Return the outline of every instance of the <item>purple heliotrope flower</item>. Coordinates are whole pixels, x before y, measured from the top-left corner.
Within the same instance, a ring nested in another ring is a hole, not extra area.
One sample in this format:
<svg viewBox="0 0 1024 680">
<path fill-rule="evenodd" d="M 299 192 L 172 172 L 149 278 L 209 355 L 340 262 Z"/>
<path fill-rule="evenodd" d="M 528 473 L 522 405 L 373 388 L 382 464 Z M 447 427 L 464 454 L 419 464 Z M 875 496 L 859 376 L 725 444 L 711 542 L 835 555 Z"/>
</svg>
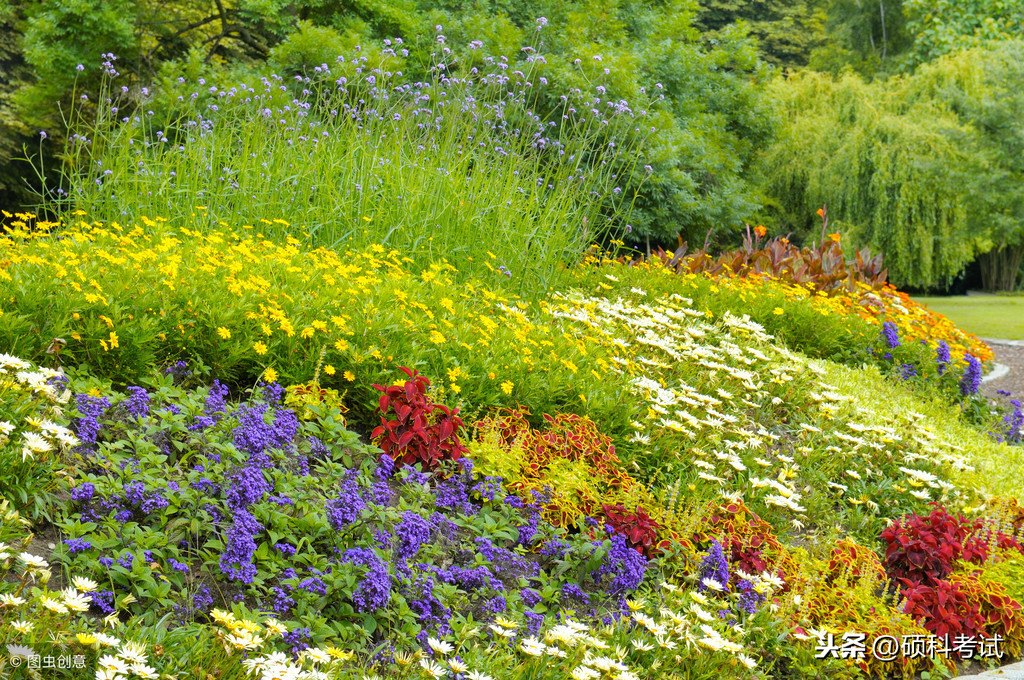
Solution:
<svg viewBox="0 0 1024 680">
<path fill-rule="evenodd" d="M 112 405 L 107 397 L 94 397 L 84 394 L 76 394 L 75 399 L 77 409 L 81 415 L 72 426 L 80 443 L 79 450 L 86 453 L 94 452 L 98 436 L 102 426 L 98 420 Z"/>
<path fill-rule="evenodd" d="M 88 540 L 81 538 L 74 538 L 72 539 L 66 539 L 63 541 L 69 553 L 74 554 L 92 549 L 92 545 Z"/>
<path fill-rule="evenodd" d="M 327 504 L 326 510 L 328 521 L 337 532 L 342 530 L 357 519 L 366 505 L 356 480 L 356 470 L 349 470 L 339 487 L 338 496 Z"/>
<path fill-rule="evenodd" d="M 408 511 L 404 513 L 402 521 L 395 525 L 394 532 L 397 542 L 395 549 L 395 556 L 399 559 L 409 560 L 417 554 L 421 546 L 429 540 L 431 532 L 431 528 L 427 520 L 413 511 Z"/>
<path fill-rule="evenodd" d="M 364 612 L 371 612 L 384 608 L 391 599 L 391 579 L 386 565 L 373 550 L 362 548 L 351 548 L 344 553 L 343 562 L 355 564 L 367 568 L 362 580 L 353 593 L 352 599 L 357 611 Z"/>
<path fill-rule="evenodd" d="M 610 538 L 611 546 L 603 564 L 597 569 L 594 575 L 595 581 L 601 583 L 606 575 L 613 576 L 606 586 L 607 592 L 612 595 L 621 595 L 637 589 L 642 583 L 646 573 L 647 558 L 637 551 L 629 546 L 624 536 L 620 534 L 615 534 Z"/>
<path fill-rule="evenodd" d="M 134 418 L 141 418 L 149 415 L 150 396 L 145 388 L 137 386 L 132 386 L 127 388 L 129 396 L 124 403 L 126 409 L 130 416 Z"/>
<path fill-rule="evenodd" d="M 252 562 L 257 548 L 256 537 L 264 531 L 264 527 L 246 510 L 237 508 L 234 512 L 234 522 L 226 537 L 226 545 L 219 562 L 222 571 L 230 578 L 247 584 L 252 583 L 257 573 L 257 568 Z"/>
</svg>

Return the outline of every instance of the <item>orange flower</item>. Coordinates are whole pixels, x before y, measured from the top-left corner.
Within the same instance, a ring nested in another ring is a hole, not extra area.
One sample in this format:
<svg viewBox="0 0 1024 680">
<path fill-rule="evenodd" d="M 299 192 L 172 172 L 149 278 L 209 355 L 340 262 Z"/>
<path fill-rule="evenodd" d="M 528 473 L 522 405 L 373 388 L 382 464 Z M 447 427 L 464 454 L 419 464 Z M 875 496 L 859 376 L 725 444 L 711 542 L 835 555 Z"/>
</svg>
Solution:
<svg viewBox="0 0 1024 680">
<path fill-rule="evenodd" d="M 755 235 L 758 237 L 765 237 L 767 229 L 762 225 L 757 225 L 754 230 Z"/>
<path fill-rule="evenodd" d="M 816 211 L 816 212 L 819 217 L 824 218 L 825 213 L 824 212 L 824 208 L 821 208 Z"/>
<path fill-rule="evenodd" d="M 836 243 L 840 243 L 840 234 L 837 232 L 828 235 L 829 239 Z"/>
</svg>

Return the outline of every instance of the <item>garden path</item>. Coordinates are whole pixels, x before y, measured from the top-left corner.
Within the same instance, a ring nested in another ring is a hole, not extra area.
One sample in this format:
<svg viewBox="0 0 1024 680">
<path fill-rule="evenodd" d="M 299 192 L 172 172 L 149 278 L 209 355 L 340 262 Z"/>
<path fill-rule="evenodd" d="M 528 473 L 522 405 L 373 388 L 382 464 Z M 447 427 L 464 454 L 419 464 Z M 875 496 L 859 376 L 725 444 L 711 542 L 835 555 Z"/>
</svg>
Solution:
<svg viewBox="0 0 1024 680">
<path fill-rule="evenodd" d="M 993 378 L 984 381 L 983 390 L 986 395 L 994 397 L 1006 395 L 998 395 L 999 390 L 1011 392 L 1013 398 L 1019 398 L 1024 397 L 1024 340 L 984 339 L 994 350 L 996 363 L 1006 367 L 1006 372 L 1000 371 L 1001 375 L 993 372 Z"/>
</svg>

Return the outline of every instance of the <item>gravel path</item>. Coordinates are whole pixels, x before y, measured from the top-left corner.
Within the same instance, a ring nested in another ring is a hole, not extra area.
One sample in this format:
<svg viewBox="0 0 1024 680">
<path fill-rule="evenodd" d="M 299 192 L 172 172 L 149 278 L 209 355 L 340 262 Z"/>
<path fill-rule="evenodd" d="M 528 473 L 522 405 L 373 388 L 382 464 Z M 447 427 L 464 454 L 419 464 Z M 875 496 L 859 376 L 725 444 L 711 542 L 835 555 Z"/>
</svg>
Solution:
<svg viewBox="0 0 1024 680">
<path fill-rule="evenodd" d="M 1003 376 L 983 383 L 982 390 L 986 395 L 1003 399 L 1009 399 L 1004 395 L 998 395 L 998 391 L 1009 391 L 1013 396 L 1008 398 L 1024 398 L 1024 341 L 1005 341 L 986 339 L 987 343 L 991 346 L 995 354 L 995 361 L 1008 367 L 1009 371 Z"/>
</svg>

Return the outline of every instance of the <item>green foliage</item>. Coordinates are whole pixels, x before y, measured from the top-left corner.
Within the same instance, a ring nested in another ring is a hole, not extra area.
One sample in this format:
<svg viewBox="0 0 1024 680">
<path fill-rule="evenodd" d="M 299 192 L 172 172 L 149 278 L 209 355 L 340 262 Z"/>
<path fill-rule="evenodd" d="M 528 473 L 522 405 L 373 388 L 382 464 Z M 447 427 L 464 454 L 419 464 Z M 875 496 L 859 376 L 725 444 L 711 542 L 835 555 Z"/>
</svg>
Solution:
<svg viewBox="0 0 1024 680">
<path fill-rule="evenodd" d="M 75 169 L 64 186 L 74 200 L 60 202 L 54 209 L 77 207 L 106 222 L 152 214 L 182 224 L 202 209 L 214 222 L 242 218 L 251 225 L 262 220 L 272 233 L 301 235 L 312 245 L 366 247 L 371 243 L 397 248 L 423 265 L 444 256 L 465 264 L 461 269 L 479 271 L 492 263 L 475 255 L 481 243 L 492 239 L 506 274 L 520 290 L 547 289 L 595 237 L 622 231 L 630 208 L 629 179 L 634 171 L 634 150 L 643 143 L 645 96 L 633 105 L 638 111 L 605 107 L 601 96 L 570 93 L 563 101 L 543 83 L 544 64 L 521 64 L 513 83 L 493 64 L 482 65 L 477 78 L 449 78 L 445 67 L 417 82 L 403 74 L 403 58 L 367 50 L 378 68 L 364 76 L 361 51 L 349 50 L 339 63 L 318 47 L 330 35 L 338 46 L 344 40 L 329 29 L 308 26 L 274 49 L 287 75 L 258 80 L 249 76 L 249 92 L 239 92 L 237 79 L 219 87 L 201 77 L 183 83 L 166 76 L 159 97 L 177 107 L 167 119 L 148 114 L 117 120 L 133 95 L 114 92 L 112 104 L 100 108 L 101 121 L 77 128 L 91 143 L 76 138 L 70 149 Z M 295 93 L 283 83 L 305 78 Z M 591 113 L 598 105 L 607 110 L 598 116 Z M 122 196 L 138 197 L 126 207 Z"/>
<path fill-rule="evenodd" d="M 31 177 L 26 177 L 28 166 L 13 159 L 24 157 L 23 147 L 38 144 L 39 135 L 23 121 L 14 98 L 15 93 L 30 77 L 31 70 L 25 62 L 22 50 L 23 36 L 15 29 L 17 14 L 11 6 L 0 3 L 0 204 L 13 207 L 30 204 L 32 188 L 37 188 Z"/>
<path fill-rule="evenodd" d="M 905 54 L 913 39 L 913 35 L 907 29 L 902 0 L 826 0 L 823 4 L 827 15 L 826 26 L 827 40 L 813 51 L 809 64 L 812 69 L 831 72 L 836 75 L 848 66 L 868 79 L 876 74 L 882 75 L 900 70 L 905 62 Z"/>
<path fill-rule="evenodd" d="M 645 89 L 657 100 L 646 107 L 655 133 L 637 156 L 636 167 L 650 167 L 622 186 L 629 196 L 643 185 L 628 240 L 634 244 L 674 240 L 676 232 L 689 239 L 702 238 L 710 231 L 727 236 L 761 203 L 759 192 L 745 177 L 754 150 L 770 136 L 773 124 L 762 96 L 766 74 L 752 40 L 738 26 L 721 26 L 711 40 L 702 41 L 692 22 L 696 6 L 689 0 L 674 0 L 653 5 L 635 0 L 561 3 L 539 0 L 468 5 L 430 1 L 344 5 L 304 2 L 295 7 L 276 2 L 154 6 L 146 0 L 119 0 L 120 5 L 53 3 L 28 8 L 25 19 L 12 25 L 33 47 L 25 54 L 34 80 L 19 88 L 14 116 L 48 131 L 55 149 L 63 123 L 56 101 L 66 116 L 74 98 L 85 121 L 104 115 L 91 107 L 102 99 L 97 54 L 114 51 L 128 92 L 119 105 L 120 116 L 154 108 L 165 122 L 179 116 L 174 100 L 158 90 L 156 100 L 140 96 L 141 87 L 172 81 L 177 63 L 195 73 L 197 65 L 209 82 L 233 84 L 266 62 L 286 75 L 306 72 L 361 43 L 365 54 L 377 54 L 379 40 L 401 38 L 406 55 L 391 61 L 410 78 L 423 79 L 446 49 L 438 47 L 438 24 L 451 44 L 451 63 L 456 70 L 480 67 L 484 54 L 505 54 L 518 62 L 535 55 L 545 68 L 535 70 L 560 92 L 575 88 L 591 93 L 600 85 L 604 102 L 625 100 L 638 107 Z M 557 95 L 539 97 L 538 111 L 548 115 L 559 107 Z M 52 188 L 57 167 L 46 158 Z M 482 41 L 483 50 L 466 48 L 471 41 Z M 533 44 L 534 53 L 520 52 L 521 46 Z M 548 19 L 541 32 L 537 17 Z M 84 93 L 90 98 L 85 105 L 77 97 Z M 32 175 L 26 165 L 19 172 Z"/>
<path fill-rule="evenodd" d="M 338 56 L 351 50 L 355 43 L 350 43 L 333 28 L 316 26 L 305 20 L 278 45 L 271 49 L 267 63 L 275 68 L 279 73 L 286 76 L 309 75 L 322 64 L 333 64 Z"/>
<path fill-rule="evenodd" d="M 1024 96 L 1017 85 L 1024 80 L 1024 42 L 1003 42 L 990 47 L 953 54 L 921 66 L 911 75 L 868 83 L 849 73 L 834 79 L 821 74 L 808 73 L 771 84 L 771 94 L 786 125 L 761 157 L 760 170 L 784 227 L 807 239 L 816 235 L 807 217 L 815 207 L 825 202 L 837 228 L 851 235 L 856 245 L 869 245 L 883 253 L 893 284 L 923 287 L 943 286 L 979 254 L 993 252 L 983 260 L 986 288 L 1008 290 L 1014 288 L 1024 240 L 1024 135 L 1018 123 L 1024 113 Z"/>
<path fill-rule="evenodd" d="M 129 63 L 138 58 L 141 47 L 136 40 L 131 0 L 71 0 L 40 4 L 29 11 L 25 26 L 24 58 L 33 68 L 33 83 L 18 94 L 21 101 L 20 113 L 33 125 L 50 128 L 60 127 L 62 120 L 50 102 L 59 101 L 67 108 L 80 73 L 77 66 L 88 67 L 89 72 L 85 77 L 95 80 L 99 74 L 98 55 L 112 51 Z"/>
<path fill-rule="evenodd" d="M 935 2 L 928 0 L 904 0 L 904 10 L 907 17 L 907 28 L 914 38 L 913 46 L 910 55 L 911 61 L 916 64 L 931 61 L 943 55 L 972 48 L 985 46 L 994 42 L 1024 39 L 1024 5 L 1018 0 L 963 0 Z"/>
<path fill-rule="evenodd" d="M 757 39 L 759 49 L 765 60 L 782 68 L 806 67 L 813 51 L 825 41 L 826 37 L 824 30 L 827 13 L 812 0 L 772 0 L 757 2 L 746 0 L 702 0 L 696 24 L 705 34 L 705 39 L 714 39 L 717 33 L 726 26 L 741 21 L 747 26 L 751 36 Z"/>
<path fill-rule="evenodd" d="M 980 171 L 977 158 L 961 140 L 972 134 L 971 128 L 938 101 L 913 96 L 913 78 L 868 84 L 851 73 L 835 79 L 823 74 L 805 73 L 771 83 L 771 94 L 785 123 L 777 139 L 762 153 L 759 169 L 767 190 L 774 198 L 783 230 L 791 229 L 803 238 L 815 238 L 817 225 L 809 218 L 824 203 L 835 227 L 859 246 L 867 245 L 884 256 L 891 282 L 898 286 L 930 286 L 950 281 L 987 243 L 971 218 L 967 178 Z"/>
<path fill-rule="evenodd" d="M 1010 290 L 1014 288 L 1024 246 L 1024 127 L 1019 123 L 1024 117 L 1024 92 L 1019 86 L 1024 80 L 1024 40 L 991 43 L 987 49 L 974 49 L 949 55 L 920 67 L 908 84 L 910 100 L 943 102 L 969 128 L 970 134 L 958 141 L 974 155 L 979 171 L 964 177 L 971 229 L 985 237 L 982 249 L 989 252 L 981 261 L 984 286 L 991 290 Z"/>
</svg>

